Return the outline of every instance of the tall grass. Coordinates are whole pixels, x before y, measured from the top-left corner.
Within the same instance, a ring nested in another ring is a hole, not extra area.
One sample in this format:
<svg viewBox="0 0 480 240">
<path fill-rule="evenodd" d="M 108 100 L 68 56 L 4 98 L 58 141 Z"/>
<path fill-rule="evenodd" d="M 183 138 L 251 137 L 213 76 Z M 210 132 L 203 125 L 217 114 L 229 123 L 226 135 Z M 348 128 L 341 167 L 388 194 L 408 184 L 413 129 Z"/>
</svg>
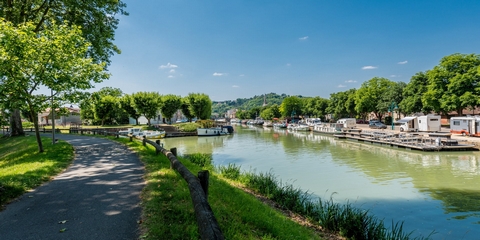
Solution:
<svg viewBox="0 0 480 240">
<path fill-rule="evenodd" d="M 262 173 L 246 172 L 240 173 L 240 167 L 235 164 L 216 168 L 220 174 L 227 178 L 234 180 L 239 180 L 247 187 L 272 200 L 283 208 L 299 214 L 315 222 L 323 228 L 329 231 L 338 233 L 348 239 L 359 239 L 357 240 L 370 239 L 401 240 L 412 239 L 428 239 L 434 232 L 426 237 L 410 237 L 414 232 L 405 232 L 403 228 L 403 222 L 392 223 L 391 227 L 386 227 L 383 221 L 368 213 L 368 211 L 353 207 L 350 203 L 343 204 L 335 203 L 331 197 L 329 200 L 323 200 L 319 198 L 314 198 L 312 194 L 295 187 L 293 185 L 284 183 L 278 180 L 272 172 Z M 232 172 L 234 177 L 232 178 Z"/>
</svg>

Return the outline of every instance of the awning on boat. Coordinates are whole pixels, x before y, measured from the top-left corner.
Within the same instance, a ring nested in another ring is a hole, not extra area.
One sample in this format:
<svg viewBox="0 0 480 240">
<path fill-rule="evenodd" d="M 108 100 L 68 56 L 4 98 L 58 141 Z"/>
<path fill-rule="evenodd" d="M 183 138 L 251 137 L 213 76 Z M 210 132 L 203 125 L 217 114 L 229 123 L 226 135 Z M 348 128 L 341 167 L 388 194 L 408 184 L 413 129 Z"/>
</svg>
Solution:
<svg viewBox="0 0 480 240">
<path fill-rule="evenodd" d="M 405 123 L 410 121 L 416 118 L 417 117 L 406 117 L 401 119 L 397 121 L 395 122 L 397 123 Z"/>
</svg>

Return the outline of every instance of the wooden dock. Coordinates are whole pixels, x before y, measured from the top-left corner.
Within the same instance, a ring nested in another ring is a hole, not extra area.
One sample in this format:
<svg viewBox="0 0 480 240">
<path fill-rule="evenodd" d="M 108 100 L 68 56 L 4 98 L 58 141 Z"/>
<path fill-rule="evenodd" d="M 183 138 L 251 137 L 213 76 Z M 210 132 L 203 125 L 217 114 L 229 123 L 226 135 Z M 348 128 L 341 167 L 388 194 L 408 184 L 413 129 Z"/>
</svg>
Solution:
<svg viewBox="0 0 480 240">
<path fill-rule="evenodd" d="M 450 138 L 450 134 L 439 133 L 435 134 L 431 133 L 430 134 L 426 133 L 425 134 L 419 133 L 398 133 L 374 131 L 346 131 L 341 134 L 335 134 L 334 136 L 340 139 L 346 139 L 356 141 L 360 141 L 368 143 L 381 145 L 414 150 L 429 151 L 462 151 L 469 150 L 473 151 L 477 150 L 473 144 L 460 143 L 456 140 Z"/>
</svg>

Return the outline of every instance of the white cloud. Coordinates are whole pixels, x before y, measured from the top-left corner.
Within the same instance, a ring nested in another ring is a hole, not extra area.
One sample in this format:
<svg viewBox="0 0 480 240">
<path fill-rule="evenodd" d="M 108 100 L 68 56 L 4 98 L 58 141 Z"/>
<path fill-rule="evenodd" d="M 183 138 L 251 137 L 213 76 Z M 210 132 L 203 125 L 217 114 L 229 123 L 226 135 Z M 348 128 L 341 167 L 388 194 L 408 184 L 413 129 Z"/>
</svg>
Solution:
<svg viewBox="0 0 480 240">
<path fill-rule="evenodd" d="M 289 63 L 287 63 L 286 66 L 289 67 L 292 65 Z"/>
<path fill-rule="evenodd" d="M 162 65 L 158 68 L 163 69 L 167 69 L 178 68 L 178 66 L 170 63 L 167 63 L 167 65 Z"/>
<path fill-rule="evenodd" d="M 168 78 L 174 78 L 174 76 L 173 75 L 169 75 Z"/>
<path fill-rule="evenodd" d="M 303 41 L 308 39 L 308 36 L 304 36 L 304 37 L 299 38 L 299 40 Z"/>
<path fill-rule="evenodd" d="M 232 88 L 239 88 L 239 86 L 237 85 L 233 85 Z"/>
<path fill-rule="evenodd" d="M 398 64 L 407 64 L 408 63 L 407 59 L 406 61 L 398 62 Z"/>
<path fill-rule="evenodd" d="M 173 73 L 177 72 L 174 70 L 176 69 L 172 69 L 168 72 Z"/>
<path fill-rule="evenodd" d="M 399 77 L 399 75 L 390 75 L 391 78 Z"/>
<path fill-rule="evenodd" d="M 365 66 L 361 68 L 363 69 L 361 70 L 367 70 L 376 69 L 379 67 L 373 66 Z"/>
<path fill-rule="evenodd" d="M 344 82 L 351 83 L 355 83 L 358 81 L 354 80 L 348 80 Z"/>
<path fill-rule="evenodd" d="M 219 73 L 215 72 L 214 74 L 213 72 L 213 76 L 223 76 L 227 74 L 225 73 Z"/>
<path fill-rule="evenodd" d="M 341 84 L 337 86 L 339 87 L 337 88 L 345 88 L 346 86 Z"/>
<path fill-rule="evenodd" d="M 243 74 L 238 75 L 241 77 L 242 77 L 246 76 Z"/>
</svg>

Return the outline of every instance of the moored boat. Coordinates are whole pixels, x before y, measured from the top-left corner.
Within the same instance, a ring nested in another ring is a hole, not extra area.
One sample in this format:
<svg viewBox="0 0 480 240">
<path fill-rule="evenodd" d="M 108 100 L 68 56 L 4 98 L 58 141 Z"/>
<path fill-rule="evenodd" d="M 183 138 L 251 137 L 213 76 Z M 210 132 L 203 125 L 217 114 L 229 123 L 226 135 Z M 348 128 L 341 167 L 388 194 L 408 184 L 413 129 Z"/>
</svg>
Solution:
<svg viewBox="0 0 480 240">
<path fill-rule="evenodd" d="M 197 128 L 197 135 L 200 136 L 215 136 L 232 134 L 233 132 L 233 127 L 231 126 L 219 126 L 221 127 L 203 128 Z"/>
</svg>

